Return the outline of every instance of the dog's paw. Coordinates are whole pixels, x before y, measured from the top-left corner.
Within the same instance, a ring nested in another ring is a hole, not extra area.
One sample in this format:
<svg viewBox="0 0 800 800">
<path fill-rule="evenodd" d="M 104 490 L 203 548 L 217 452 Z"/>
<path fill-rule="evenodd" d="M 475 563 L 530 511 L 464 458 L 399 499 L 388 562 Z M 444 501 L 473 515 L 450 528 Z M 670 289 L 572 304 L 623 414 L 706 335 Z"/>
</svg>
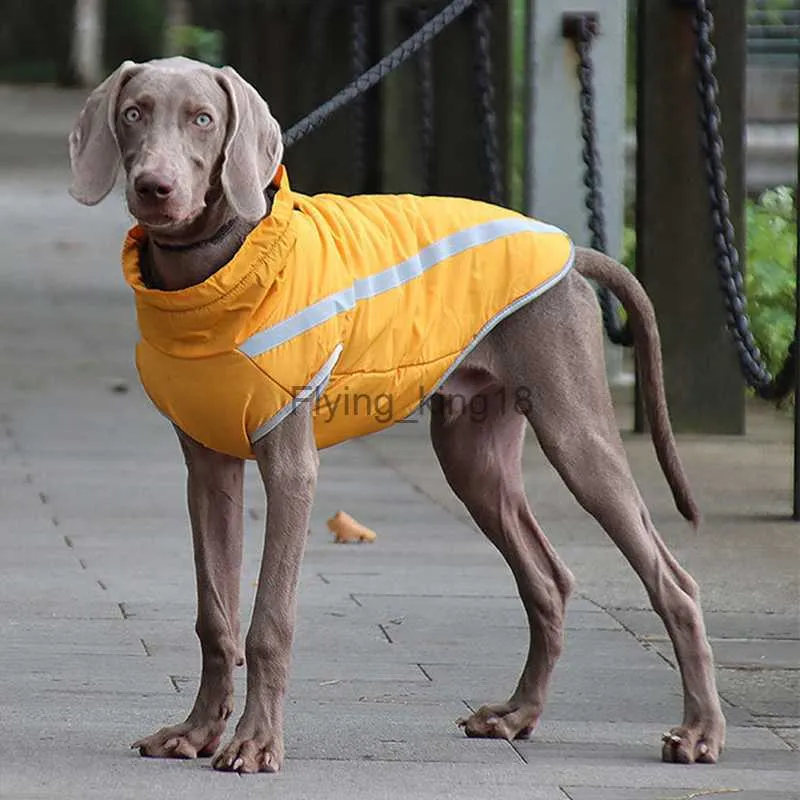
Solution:
<svg viewBox="0 0 800 800">
<path fill-rule="evenodd" d="M 500 704 L 489 706 L 483 706 L 475 713 L 469 717 L 459 719 L 456 724 L 463 729 L 468 737 L 481 738 L 502 738 L 510 741 L 516 739 L 526 739 L 531 736 L 538 721 L 538 715 L 533 708 L 522 705 L 516 706 L 509 704 Z"/>
<path fill-rule="evenodd" d="M 725 722 L 723 718 L 721 721 L 715 720 L 707 724 L 685 725 L 676 727 L 665 733 L 662 738 L 662 761 L 669 763 L 691 764 L 696 763 L 713 764 L 717 762 L 724 746 L 725 732 Z"/>
<path fill-rule="evenodd" d="M 202 724 L 187 722 L 181 724 L 163 728 L 151 735 L 143 738 L 131 745 L 131 749 L 138 749 L 141 756 L 155 758 L 175 758 L 190 759 L 212 756 L 219 745 L 225 726 L 224 721 Z"/>
<path fill-rule="evenodd" d="M 243 774 L 249 774 L 261 772 L 277 773 L 283 764 L 284 754 L 283 738 L 263 732 L 256 732 L 249 736 L 237 734 L 231 742 L 221 750 L 213 760 L 212 765 L 215 770 L 236 772 Z"/>
</svg>

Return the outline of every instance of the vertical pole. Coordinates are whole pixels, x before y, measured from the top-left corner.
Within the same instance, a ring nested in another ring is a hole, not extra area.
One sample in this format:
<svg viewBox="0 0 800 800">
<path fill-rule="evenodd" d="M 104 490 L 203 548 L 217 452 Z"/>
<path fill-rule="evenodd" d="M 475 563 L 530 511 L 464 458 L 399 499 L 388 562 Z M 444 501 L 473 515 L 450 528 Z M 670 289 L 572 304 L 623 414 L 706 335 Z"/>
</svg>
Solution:
<svg viewBox="0 0 800 800">
<path fill-rule="evenodd" d="M 696 37 L 693 28 L 694 4 L 672 0 L 641 0 L 638 7 L 637 239 L 637 270 L 655 306 L 661 331 L 666 388 L 671 417 L 675 431 L 714 434 L 743 434 L 745 425 L 745 390 L 725 319 L 714 258 L 708 190 L 699 137 L 697 74 L 695 63 Z M 746 0 L 729 0 L 713 3 L 722 124 L 731 210 L 741 256 L 744 252 L 744 89 L 746 46 Z M 637 399 L 637 431 L 643 428 L 641 404 Z"/>
<path fill-rule="evenodd" d="M 619 257 L 623 227 L 624 157 L 626 0 L 546 0 L 527 0 L 525 97 L 524 206 L 526 212 L 566 229 L 579 245 L 588 245 L 589 239 L 581 154 L 579 91 L 575 46 L 562 35 L 562 17 L 564 13 L 594 11 L 598 16 L 600 32 L 593 45 L 595 72 L 597 127 L 607 225 L 609 255 Z"/>
<path fill-rule="evenodd" d="M 104 7 L 100 0 L 76 0 L 74 6 L 74 20 L 72 46 L 72 60 L 75 73 L 81 85 L 87 87 L 93 87 L 101 80 L 104 74 L 102 59 L 104 28 Z"/>
<path fill-rule="evenodd" d="M 599 33 L 592 46 L 596 95 L 597 140 L 600 158 L 609 255 L 618 259 L 621 250 L 624 216 L 625 136 L 627 0 L 526 0 L 525 53 L 523 207 L 526 213 L 557 225 L 570 233 L 576 244 L 588 246 L 590 239 L 584 189 L 577 57 L 574 44 L 562 35 L 562 20 L 565 13 L 592 12 L 598 15 Z M 606 350 L 607 372 L 611 383 L 620 382 L 622 375 L 622 349 L 609 344 Z"/>
</svg>

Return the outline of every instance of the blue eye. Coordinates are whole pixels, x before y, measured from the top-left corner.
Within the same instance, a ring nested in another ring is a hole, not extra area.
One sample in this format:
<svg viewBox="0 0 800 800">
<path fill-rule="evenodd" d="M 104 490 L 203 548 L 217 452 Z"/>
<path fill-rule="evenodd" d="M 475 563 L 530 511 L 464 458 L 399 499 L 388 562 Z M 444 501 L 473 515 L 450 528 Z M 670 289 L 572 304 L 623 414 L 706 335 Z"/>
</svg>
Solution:
<svg viewBox="0 0 800 800">
<path fill-rule="evenodd" d="M 211 125 L 213 121 L 211 116 L 208 113 L 202 112 L 196 116 L 194 120 L 195 124 L 203 128 L 207 127 Z"/>
<path fill-rule="evenodd" d="M 123 118 L 126 122 L 131 123 L 135 123 L 141 119 L 141 113 L 139 109 L 135 106 L 131 106 L 123 111 Z"/>
</svg>

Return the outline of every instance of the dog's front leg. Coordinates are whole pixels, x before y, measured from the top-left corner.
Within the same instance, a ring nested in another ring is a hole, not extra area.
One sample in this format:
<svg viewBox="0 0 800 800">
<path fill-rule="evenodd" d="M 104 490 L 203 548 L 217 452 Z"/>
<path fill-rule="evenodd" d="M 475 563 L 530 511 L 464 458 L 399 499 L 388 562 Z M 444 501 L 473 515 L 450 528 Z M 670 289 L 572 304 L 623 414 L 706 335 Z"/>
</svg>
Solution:
<svg viewBox="0 0 800 800">
<path fill-rule="evenodd" d="M 200 685 L 194 706 L 184 723 L 164 728 L 134 744 L 142 755 L 153 757 L 192 758 L 211 755 L 216 751 L 233 708 L 233 671 L 235 663 L 241 663 L 239 632 L 239 589 L 242 555 L 244 461 L 210 450 L 178 431 L 187 466 L 187 497 L 193 537 L 198 602 L 196 629 L 202 652 L 202 672 Z"/>
<path fill-rule="evenodd" d="M 255 451 L 267 496 L 267 514 L 266 535 L 251 624 L 246 640 L 247 686 L 246 704 L 232 741 L 212 761 L 216 769 L 250 773 L 262 771 L 277 773 L 283 762 L 283 703 L 287 684 L 295 621 L 296 593 L 300 568 L 305 546 L 318 469 L 318 459 L 313 433 L 310 404 L 298 408 L 283 422 L 256 445 Z"/>
</svg>

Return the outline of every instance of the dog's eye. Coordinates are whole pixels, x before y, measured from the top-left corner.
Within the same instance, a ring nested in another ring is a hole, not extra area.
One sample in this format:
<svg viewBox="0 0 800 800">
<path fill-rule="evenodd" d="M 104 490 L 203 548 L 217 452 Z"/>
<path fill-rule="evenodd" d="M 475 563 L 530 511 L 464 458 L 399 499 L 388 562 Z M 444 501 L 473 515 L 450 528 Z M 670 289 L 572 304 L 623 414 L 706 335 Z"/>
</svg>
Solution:
<svg viewBox="0 0 800 800">
<path fill-rule="evenodd" d="M 126 122 L 131 123 L 138 122 L 141 118 L 141 113 L 139 109 L 135 106 L 131 106 L 123 111 L 123 118 Z"/>
<path fill-rule="evenodd" d="M 208 113 L 202 112 L 196 116 L 194 120 L 195 124 L 202 128 L 205 128 L 211 125 L 213 121 L 211 116 Z"/>
</svg>

